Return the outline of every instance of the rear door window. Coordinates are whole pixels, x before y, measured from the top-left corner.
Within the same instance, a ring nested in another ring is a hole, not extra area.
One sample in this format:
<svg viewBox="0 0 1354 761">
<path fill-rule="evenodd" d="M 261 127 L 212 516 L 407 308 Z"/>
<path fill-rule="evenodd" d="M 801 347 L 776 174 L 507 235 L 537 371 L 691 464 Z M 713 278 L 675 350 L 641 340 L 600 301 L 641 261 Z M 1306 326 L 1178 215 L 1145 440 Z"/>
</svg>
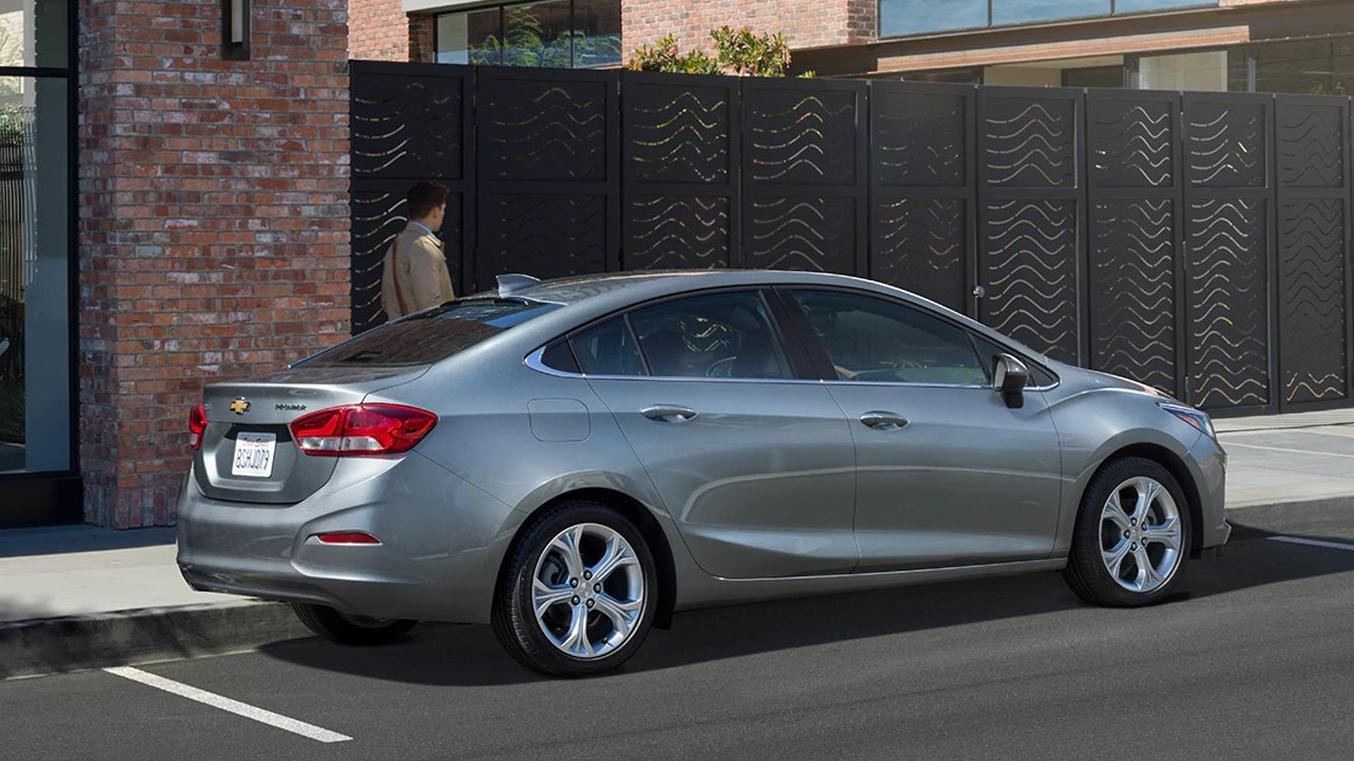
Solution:
<svg viewBox="0 0 1354 761">
<path fill-rule="evenodd" d="M 615 317 L 571 336 L 569 343 L 579 366 L 584 374 L 602 376 L 642 376 L 646 374 L 643 361 L 639 353 L 632 333 L 624 317 Z"/>
<path fill-rule="evenodd" d="M 652 375 L 661 377 L 780 379 L 793 377 L 763 296 L 758 291 L 735 291 L 685 297 L 638 309 L 629 316 Z"/>
<path fill-rule="evenodd" d="M 450 357 L 508 329 L 557 309 L 558 305 L 524 300 L 502 299 L 476 299 L 455 302 L 378 326 L 336 346 L 302 361 L 297 366 L 414 366 L 430 364 Z"/>
</svg>

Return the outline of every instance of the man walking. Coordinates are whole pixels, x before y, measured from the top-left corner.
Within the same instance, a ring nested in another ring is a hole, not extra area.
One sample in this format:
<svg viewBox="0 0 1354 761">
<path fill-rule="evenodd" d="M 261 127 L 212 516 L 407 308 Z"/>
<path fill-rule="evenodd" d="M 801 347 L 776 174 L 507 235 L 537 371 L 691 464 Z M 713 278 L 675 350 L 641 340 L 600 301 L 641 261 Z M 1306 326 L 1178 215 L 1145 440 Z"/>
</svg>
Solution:
<svg viewBox="0 0 1354 761">
<path fill-rule="evenodd" d="M 437 182 L 419 182 L 411 187 L 407 195 L 409 223 L 396 238 L 385 256 L 382 277 L 382 305 L 389 319 L 393 319 L 439 305 L 455 299 L 442 244 L 436 234 L 443 224 L 449 190 Z"/>
</svg>

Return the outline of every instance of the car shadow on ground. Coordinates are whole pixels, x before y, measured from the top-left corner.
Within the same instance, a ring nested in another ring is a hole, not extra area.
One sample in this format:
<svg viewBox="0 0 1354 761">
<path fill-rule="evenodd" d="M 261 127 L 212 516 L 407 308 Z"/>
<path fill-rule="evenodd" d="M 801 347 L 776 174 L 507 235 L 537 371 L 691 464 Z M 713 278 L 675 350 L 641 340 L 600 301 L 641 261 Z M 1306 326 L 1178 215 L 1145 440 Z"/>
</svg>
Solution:
<svg viewBox="0 0 1354 761">
<path fill-rule="evenodd" d="M 1067 588 L 1058 573 L 1045 573 L 904 587 L 889 590 L 795 599 L 687 612 L 676 616 L 671 631 L 652 630 L 642 649 L 618 674 L 632 674 L 779 650 L 1050 613 L 1085 607 Z M 424 625 L 401 643 L 375 648 L 345 647 L 315 640 L 281 643 L 264 647 L 261 652 L 284 662 L 370 678 L 415 684 L 478 686 L 518 684 L 546 679 L 517 665 L 502 649 L 487 626 Z M 1239 527 L 1223 556 L 1192 561 L 1186 587 L 1163 604 L 1174 604 L 1276 583 L 1354 571 L 1354 551 L 1269 542 L 1269 534 Z"/>
</svg>

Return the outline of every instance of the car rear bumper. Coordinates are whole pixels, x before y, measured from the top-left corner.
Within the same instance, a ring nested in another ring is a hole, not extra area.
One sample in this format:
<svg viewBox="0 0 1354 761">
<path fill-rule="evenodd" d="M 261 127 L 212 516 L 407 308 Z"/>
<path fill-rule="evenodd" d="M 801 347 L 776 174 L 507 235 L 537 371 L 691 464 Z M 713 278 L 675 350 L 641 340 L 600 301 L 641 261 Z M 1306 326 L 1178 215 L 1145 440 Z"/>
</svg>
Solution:
<svg viewBox="0 0 1354 761">
<path fill-rule="evenodd" d="M 501 559 L 522 516 L 421 455 L 411 454 L 397 459 L 343 459 L 329 484 L 296 505 L 276 505 L 230 502 L 206 498 L 191 477 L 186 479 L 179 502 L 178 563 L 186 581 L 195 589 L 282 601 L 326 604 L 342 611 L 376 617 L 478 623 L 486 622 Z M 379 538 L 379 545 L 325 545 L 316 540 L 317 533 L 360 530 Z"/>
</svg>

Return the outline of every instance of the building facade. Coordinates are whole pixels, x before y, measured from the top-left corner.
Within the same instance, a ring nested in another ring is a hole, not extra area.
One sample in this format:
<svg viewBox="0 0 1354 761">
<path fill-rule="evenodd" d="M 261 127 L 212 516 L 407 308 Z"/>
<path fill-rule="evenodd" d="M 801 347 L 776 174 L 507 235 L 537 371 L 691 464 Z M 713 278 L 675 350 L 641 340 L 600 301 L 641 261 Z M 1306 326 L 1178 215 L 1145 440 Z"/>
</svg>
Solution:
<svg viewBox="0 0 1354 761">
<path fill-rule="evenodd" d="M 105 0 L 16 0 L 0 9 L 0 527 L 79 521 L 124 527 L 170 523 L 187 461 L 185 415 L 205 382 L 272 371 L 349 333 L 347 2 L 340 0 L 154 0 L 134 4 Z"/>
<path fill-rule="evenodd" d="M 683 47 L 708 45 L 708 31 L 725 24 L 784 33 L 795 52 L 796 68 L 824 75 L 1030 86 L 1124 87 L 1146 89 L 1344 94 L 1354 89 L 1354 4 L 1347 0 L 909 0 L 737 0 L 540 0 L 508 3 L 477 0 L 351 0 L 353 58 L 531 66 L 611 67 L 619 65 L 634 48 L 672 33 Z"/>
</svg>

